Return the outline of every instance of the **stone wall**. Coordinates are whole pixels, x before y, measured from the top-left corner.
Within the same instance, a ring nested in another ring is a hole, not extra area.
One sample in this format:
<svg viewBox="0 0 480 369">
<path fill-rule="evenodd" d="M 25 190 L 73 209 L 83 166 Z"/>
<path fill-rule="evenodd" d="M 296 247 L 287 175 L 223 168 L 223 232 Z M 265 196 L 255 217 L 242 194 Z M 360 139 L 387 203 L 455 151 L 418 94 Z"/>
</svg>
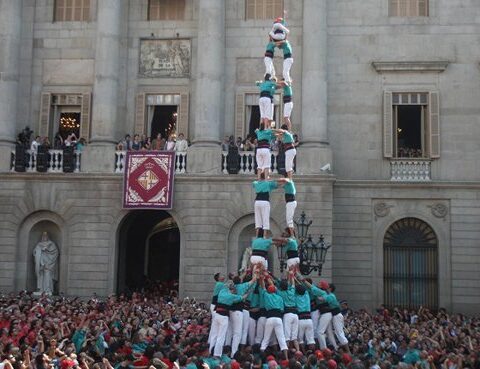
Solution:
<svg viewBox="0 0 480 369">
<path fill-rule="evenodd" d="M 73 295 L 87 296 L 95 292 L 102 296 L 115 291 L 118 247 L 118 231 L 128 211 L 121 209 L 122 176 L 111 176 L 76 175 L 62 176 L 48 175 L 2 175 L 0 182 L 0 244 L 1 260 L 0 289 L 5 292 L 24 289 L 27 284 L 27 271 L 33 265 L 28 265 L 27 259 L 30 232 L 37 223 L 48 221 L 60 227 L 60 291 Z M 239 243 L 238 237 L 241 230 L 254 224 L 253 205 L 254 195 L 251 183 L 252 178 L 235 176 L 200 177 L 194 176 L 177 176 L 175 181 L 174 208 L 169 212 L 178 224 L 181 238 L 180 259 L 180 291 L 183 296 L 194 296 L 205 301 L 209 299 L 212 286 L 211 277 L 217 271 L 228 272 L 228 265 L 237 265 L 239 261 L 228 259 L 242 257 L 236 253 Z M 303 210 L 315 221 L 311 228 L 311 234 L 324 234 L 328 242 L 332 239 L 332 179 L 328 176 L 297 179 L 298 197 L 297 215 Z M 272 197 L 272 229 L 279 230 L 285 227 L 285 213 L 283 193 L 280 189 Z M 331 253 L 322 274 L 327 278 L 331 278 Z"/>
<path fill-rule="evenodd" d="M 373 308 L 383 303 L 383 238 L 389 226 L 399 219 L 406 217 L 416 217 L 430 225 L 438 238 L 439 272 L 439 306 L 456 311 L 475 313 L 480 302 L 480 293 L 478 289 L 480 252 L 478 241 L 480 234 L 478 226 L 480 212 L 479 189 L 478 185 L 461 184 L 455 185 L 444 184 L 418 185 L 414 184 L 394 185 L 390 183 L 371 182 L 337 181 L 334 187 L 333 231 L 333 278 L 338 288 L 338 295 L 347 299 L 356 309 L 365 306 Z M 447 209 L 445 214 L 440 214 L 431 209 L 439 203 Z M 384 203 L 387 208 L 385 212 L 374 212 L 377 203 Z"/>
</svg>

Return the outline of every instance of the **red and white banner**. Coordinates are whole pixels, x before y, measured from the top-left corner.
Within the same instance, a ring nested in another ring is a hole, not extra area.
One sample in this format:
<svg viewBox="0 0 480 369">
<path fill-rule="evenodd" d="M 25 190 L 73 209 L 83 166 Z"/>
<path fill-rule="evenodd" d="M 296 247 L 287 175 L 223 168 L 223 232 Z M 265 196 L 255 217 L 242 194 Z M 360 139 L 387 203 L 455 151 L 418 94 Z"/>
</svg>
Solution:
<svg viewBox="0 0 480 369">
<path fill-rule="evenodd" d="M 163 209 L 171 209 L 173 206 L 173 188 L 174 178 L 175 156 L 175 152 L 149 151 L 136 152 L 128 151 L 125 160 L 123 203 L 123 208 Z"/>
</svg>

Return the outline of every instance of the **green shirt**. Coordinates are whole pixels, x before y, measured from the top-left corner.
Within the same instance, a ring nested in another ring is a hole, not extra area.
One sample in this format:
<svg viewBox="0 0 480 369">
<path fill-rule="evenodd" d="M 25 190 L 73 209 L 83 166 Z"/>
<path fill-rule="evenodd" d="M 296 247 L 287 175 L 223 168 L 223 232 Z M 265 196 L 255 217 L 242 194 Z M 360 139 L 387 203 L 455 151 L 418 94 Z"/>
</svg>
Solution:
<svg viewBox="0 0 480 369">
<path fill-rule="evenodd" d="M 230 290 L 226 288 L 221 290 L 218 296 L 218 303 L 221 304 L 229 306 L 242 301 L 242 296 L 240 295 L 234 294 L 229 291 Z"/>
<path fill-rule="evenodd" d="M 283 88 L 283 92 L 284 96 L 293 96 L 293 90 L 291 85 L 285 85 Z"/>
<path fill-rule="evenodd" d="M 286 55 L 290 55 L 290 57 L 292 53 L 292 49 L 291 45 L 287 39 L 282 45 L 281 47 L 283 50 L 284 58 Z"/>
<path fill-rule="evenodd" d="M 283 300 L 285 308 L 286 307 L 291 307 L 295 308 L 296 306 L 295 292 L 295 288 L 293 286 L 289 285 L 289 287 L 285 290 L 277 289 L 277 294 L 281 296 Z"/>
<path fill-rule="evenodd" d="M 285 193 L 288 194 L 295 195 L 296 193 L 296 189 L 293 181 L 289 180 L 291 181 L 286 182 L 283 186 Z"/>
<path fill-rule="evenodd" d="M 276 82 L 269 80 L 268 81 L 264 81 L 260 83 L 257 83 L 258 88 L 259 86 L 260 92 L 268 92 L 271 97 L 274 95 L 277 88 Z"/>
<path fill-rule="evenodd" d="M 285 251 L 298 251 L 298 244 L 295 238 L 288 238 L 286 245 Z"/>
<path fill-rule="evenodd" d="M 258 141 L 272 141 L 274 137 L 274 134 L 271 129 L 264 129 L 262 130 L 256 129 L 255 132 L 257 136 Z"/>
<path fill-rule="evenodd" d="M 277 182 L 275 181 L 254 181 L 252 184 L 254 188 L 256 193 L 269 193 L 278 187 Z"/>
<path fill-rule="evenodd" d="M 295 296 L 296 306 L 299 313 L 310 312 L 311 308 L 310 303 L 311 302 L 310 298 L 309 293 L 305 292 L 303 295 L 295 294 Z"/>
<path fill-rule="evenodd" d="M 412 364 L 412 365 L 419 361 L 420 361 L 420 354 L 419 350 L 415 349 L 409 349 L 403 356 L 403 357 L 401 361 L 406 363 L 408 364 Z"/>
<path fill-rule="evenodd" d="M 224 282 L 216 282 L 213 293 L 213 296 L 218 296 L 219 292 L 225 287 L 226 287 Z"/>
<path fill-rule="evenodd" d="M 260 288 L 260 293 L 263 297 L 266 311 L 272 310 L 276 310 L 275 309 L 283 311 L 284 309 L 284 303 L 282 297 L 276 293 L 268 293 L 264 288 Z"/>
<path fill-rule="evenodd" d="M 328 304 L 330 308 L 332 308 L 337 307 L 338 303 L 338 301 L 335 305 L 336 297 L 332 294 L 328 293 L 325 291 L 313 285 L 312 286 L 310 290 L 311 290 L 313 296 L 323 298 Z"/>
<path fill-rule="evenodd" d="M 261 238 L 257 238 L 253 240 L 252 245 L 252 250 L 255 250 L 268 251 L 273 243 L 272 238 L 266 239 L 262 237 Z"/>
<path fill-rule="evenodd" d="M 282 142 L 285 144 L 289 144 L 294 143 L 294 139 L 293 135 L 289 132 L 288 131 L 284 131 L 282 135 Z"/>
</svg>

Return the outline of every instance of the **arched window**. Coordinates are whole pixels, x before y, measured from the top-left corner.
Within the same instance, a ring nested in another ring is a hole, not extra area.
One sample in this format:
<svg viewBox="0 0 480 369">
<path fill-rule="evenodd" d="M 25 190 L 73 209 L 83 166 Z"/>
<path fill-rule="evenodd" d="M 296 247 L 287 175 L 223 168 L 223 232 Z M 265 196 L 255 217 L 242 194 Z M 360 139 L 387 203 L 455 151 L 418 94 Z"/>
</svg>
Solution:
<svg viewBox="0 0 480 369">
<path fill-rule="evenodd" d="M 438 308 L 438 243 L 436 235 L 430 226 L 417 218 L 403 218 L 392 224 L 386 232 L 383 243 L 384 251 L 384 304 L 389 307 L 416 308 L 422 306 L 434 309 Z"/>
</svg>

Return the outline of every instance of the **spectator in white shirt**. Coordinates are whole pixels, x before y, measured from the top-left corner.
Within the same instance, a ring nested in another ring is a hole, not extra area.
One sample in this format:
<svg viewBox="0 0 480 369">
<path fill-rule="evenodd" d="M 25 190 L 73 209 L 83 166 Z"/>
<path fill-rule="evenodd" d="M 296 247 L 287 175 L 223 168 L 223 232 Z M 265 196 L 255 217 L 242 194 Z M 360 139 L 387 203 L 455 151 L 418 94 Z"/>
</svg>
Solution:
<svg viewBox="0 0 480 369">
<path fill-rule="evenodd" d="M 186 152 L 188 148 L 188 143 L 186 139 L 185 138 L 183 133 L 180 133 L 175 144 L 175 151 L 178 152 Z"/>
<path fill-rule="evenodd" d="M 36 138 L 32 141 L 30 149 L 31 149 L 32 153 L 37 153 L 38 149 L 38 147 L 40 144 L 40 136 L 36 136 Z"/>
</svg>

